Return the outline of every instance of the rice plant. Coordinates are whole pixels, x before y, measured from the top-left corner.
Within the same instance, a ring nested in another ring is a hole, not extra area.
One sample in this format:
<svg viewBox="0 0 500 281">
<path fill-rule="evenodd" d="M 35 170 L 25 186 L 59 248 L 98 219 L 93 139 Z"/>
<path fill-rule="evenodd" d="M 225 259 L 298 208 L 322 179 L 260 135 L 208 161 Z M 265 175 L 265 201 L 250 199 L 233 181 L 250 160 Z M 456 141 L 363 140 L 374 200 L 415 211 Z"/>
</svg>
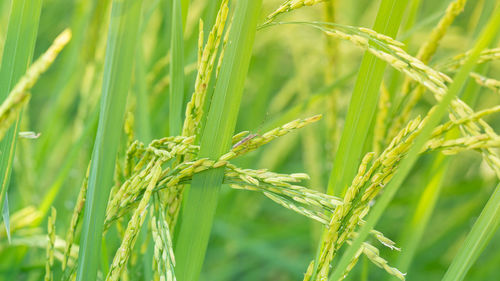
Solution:
<svg viewBox="0 0 500 281">
<path fill-rule="evenodd" d="M 361 0 L 212 0 L 104 0 L 100 1 L 12 0 L 0 2 L 0 172 L 2 217 L 0 227 L 0 280 L 302 280 L 306 281 L 341 280 L 496 280 L 499 273 L 500 175 L 499 133 L 500 91 L 499 62 L 500 6 L 499 1 Z"/>
</svg>

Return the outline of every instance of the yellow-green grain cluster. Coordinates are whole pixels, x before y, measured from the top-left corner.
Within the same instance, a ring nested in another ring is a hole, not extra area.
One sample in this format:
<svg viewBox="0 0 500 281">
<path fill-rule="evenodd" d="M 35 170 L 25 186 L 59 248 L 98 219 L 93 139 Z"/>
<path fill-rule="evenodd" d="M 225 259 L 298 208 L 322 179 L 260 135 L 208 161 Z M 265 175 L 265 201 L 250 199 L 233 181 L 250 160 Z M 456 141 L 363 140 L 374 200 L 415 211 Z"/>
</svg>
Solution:
<svg viewBox="0 0 500 281">
<path fill-rule="evenodd" d="M 138 206 L 135 210 L 127 226 L 122 242 L 115 255 L 107 276 L 105 280 L 119 280 L 122 270 L 126 267 L 128 259 L 130 258 L 131 253 L 136 241 L 140 230 L 145 219 L 149 202 L 154 188 L 161 174 L 161 162 L 158 162 L 152 167 L 151 172 L 148 176 L 148 184 L 143 196 Z"/>
<path fill-rule="evenodd" d="M 324 2 L 326 1 L 324 0 L 288 0 L 281 4 L 279 8 L 266 17 L 266 23 L 270 22 L 279 15 L 290 11 L 298 9 L 305 6 L 312 6 L 319 3 Z"/>
<path fill-rule="evenodd" d="M 387 183 L 393 176 L 398 164 L 409 149 L 413 140 L 423 124 L 419 117 L 409 123 L 393 140 L 380 156 L 374 160 L 370 167 L 368 166 L 375 156 L 375 153 L 368 153 L 363 159 L 359 167 L 358 172 L 351 185 L 347 190 L 343 200 L 343 204 L 337 207 L 334 212 L 330 221 L 328 228 L 323 236 L 319 258 L 316 265 L 309 268 L 316 268 L 316 272 L 307 272 L 306 276 L 316 276 L 316 280 L 322 280 L 328 278 L 331 263 L 335 255 L 363 218 L 368 213 L 370 206 L 370 202 Z"/>
<path fill-rule="evenodd" d="M 189 136 L 196 134 L 200 123 L 207 90 L 209 84 L 217 53 L 226 22 L 228 11 L 227 0 L 224 0 L 222 3 L 214 25 L 208 37 L 208 40 L 202 52 L 200 47 L 198 55 L 199 59 L 197 76 L 195 83 L 195 88 L 191 99 L 186 108 L 186 116 L 184 123 L 182 135 Z M 200 36 L 202 41 L 203 36 Z"/>
<path fill-rule="evenodd" d="M 30 96 L 29 91 L 37 81 L 41 74 L 45 72 L 52 64 L 60 52 L 69 41 L 71 38 L 71 31 L 67 29 L 60 34 L 46 52 L 38 59 L 33 64 L 12 90 L 7 98 L 0 106 L 0 139 L 2 139 L 5 133 L 12 123 L 16 120 L 17 116 L 21 109 L 29 100 Z"/>
</svg>

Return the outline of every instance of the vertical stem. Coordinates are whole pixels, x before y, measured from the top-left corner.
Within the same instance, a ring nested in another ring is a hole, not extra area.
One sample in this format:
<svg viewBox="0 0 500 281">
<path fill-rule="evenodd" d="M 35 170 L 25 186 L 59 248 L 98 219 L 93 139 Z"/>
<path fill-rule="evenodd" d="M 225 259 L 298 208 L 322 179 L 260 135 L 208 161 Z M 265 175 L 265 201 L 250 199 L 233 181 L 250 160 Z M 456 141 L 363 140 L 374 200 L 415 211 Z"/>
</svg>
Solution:
<svg viewBox="0 0 500 281">
<path fill-rule="evenodd" d="M 90 280 L 96 280 L 103 234 L 103 225 L 107 201 L 112 184 L 117 149 L 120 139 L 125 109 L 125 105 L 131 79 L 140 19 L 142 0 L 114 0 L 112 6 L 110 27 L 106 52 L 99 121 L 92 156 L 85 207 L 81 238 L 81 244 L 78 261 L 77 281 Z"/>
<path fill-rule="evenodd" d="M 220 71 L 207 117 L 206 125 L 201 140 L 199 158 L 205 158 L 216 159 L 229 149 L 231 144 L 231 136 L 234 130 L 242 96 L 244 84 L 250 61 L 257 22 L 257 18 L 260 12 L 261 0 L 239 0 L 236 4 L 233 22 Z M 195 175 L 184 203 L 184 209 L 176 250 L 176 256 L 177 264 L 176 273 L 179 281 L 197 281 L 201 271 L 217 204 L 217 199 L 224 175 L 223 167 L 201 173 Z"/>
<path fill-rule="evenodd" d="M 26 71 L 32 60 L 38 28 L 42 2 L 41 0 L 17 0 L 12 3 L 7 32 L 1 64 L 0 73 L 0 101 L 4 101 L 14 86 Z M 9 184 L 16 143 L 17 132 L 19 128 L 21 112 L 18 116 L 14 126 L 9 129 L 0 143 L 0 183 L 1 187 L 0 196 L 0 207 L 7 208 L 4 201 Z M 4 214 L 8 214 L 8 209 L 4 209 Z"/>
<path fill-rule="evenodd" d="M 335 159 L 328 186 L 328 194 L 338 195 L 342 193 L 349 183 L 354 177 L 363 152 L 363 148 L 370 128 L 371 121 L 375 115 L 379 94 L 379 90 L 385 69 L 386 63 L 378 59 L 372 54 L 366 53 L 363 59 L 351 99 L 345 125 Z M 391 37 L 395 36 L 401 23 L 403 12 L 407 4 L 408 0 L 386 0 L 381 3 L 374 27 L 374 30 Z"/>
</svg>

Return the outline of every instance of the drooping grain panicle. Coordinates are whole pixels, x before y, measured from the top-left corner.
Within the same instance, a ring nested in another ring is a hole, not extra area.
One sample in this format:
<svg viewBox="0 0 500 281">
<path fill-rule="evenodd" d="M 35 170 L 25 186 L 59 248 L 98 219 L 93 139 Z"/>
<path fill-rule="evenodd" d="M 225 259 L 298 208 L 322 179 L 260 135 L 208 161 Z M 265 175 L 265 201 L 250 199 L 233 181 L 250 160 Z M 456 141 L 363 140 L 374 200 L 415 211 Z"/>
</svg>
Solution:
<svg viewBox="0 0 500 281">
<path fill-rule="evenodd" d="M 272 173 L 266 170 L 259 170 L 241 169 L 227 163 L 224 181 L 225 184 L 229 183 L 232 188 L 241 189 L 260 192 L 275 202 L 289 209 L 326 225 L 328 224 L 329 216 L 342 201 L 338 198 L 324 194 L 315 190 L 306 188 L 297 184 L 299 180 L 308 178 L 306 174 L 293 174 L 289 175 Z"/>
<path fill-rule="evenodd" d="M 198 73 L 195 82 L 195 88 L 190 101 L 188 103 L 186 109 L 186 116 L 184 123 L 182 134 L 184 136 L 190 136 L 196 134 L 203 114 L 203 107 L 207 90 L 209 84 L 217 53 L 225 25 L 228 13 L 228 1 L 224 0 L 221 4 L 215 23 L 208 37 L 207 42 L 202 52 L 199 53 Z"/>
<path fill-rule="evenodd" d="M 152 141 L 146 149 L 140 142 L 133 142 L 127 151 L 124 171 L 128 178 L 113 191 L 107 208 L 105 224 L 105 230 L 117 219 L 129 211 L 132 206 L 138 202 L 147 186 L 143 179 L 150 173 L 155 157 L 161 157 L 164 162 L 178 156 L 183 156 L 184 161 L 171 169 L 167 169 L 163 171 L 156 190 L 165 188 L 173 197 L 167 197 L 168 210 L 166 218 L 169 224 L 174 223 L 179 205 L 178 184 L 189 182 L 194 174 L 210 169 L 227 165 L 227 176 L 224 180 L 236 187 L 253 190 L 255 189 L 248 185 L 252 183 L 241 179 L 248 179 L 248 175 L 254 176 L 260 181 L 259 190 L 273 193 L 277 191 L 270 191 L 279 185 L 278 196 L 289 197 L 293 201 L 299 197 L 295 195 L 303 193 L 310 204 L 318 206 L 329 206 L 325 211 L 331 212 L 338 200 L 330 196 L 327 203 L 318 203 L 314 200 L 323 197 L 312 191 L 299 186 L 289 184 L 305 178 L 303 174 L 281 175 L 262 170 L 253 171 L 246 169 L 240 169 L 228 164 L 227 161 L 244 154 L 258 147 L 290 132 L 319 120 L 321 116 L 317 115 L 306 119 L 297 119 L 274 129 L 264 134 L 257 139 L 253 139 L 223 155 L 219 160 L 199 159 L 192 161 L 187 160 L 199 152 L 199 147 L 192 144 L 194 137 L 169 137 Z M 233 141 L 243 138 L 244 132 L 234 136 Z M 285 192 L 283 188 L 290 190 Z"/>
<path fill-rule="evenodd" d="M 446 138 L 445 134 L 454 128 L 470 122 L 476 122 L 487 115 L 500 112 L 500 106 L 497 106 L 485 109 L 466 116 L 459 119 L 453 119 L 435 128 L 432 134 L 432 136 L 423 149 L 423 151 L 429 151 L 440 150 L 443 154 L 452 155 L 463 151 L 474 150 L 482 151 L 480 150 L 496 147 L 500 144 L 500 137 L 492 131 L 471 135 L 465 134 L 465 136 L 452 139 Z"/>
<path fill-rule="evenodd" d="M 374 264 L 379 267 L 383 269 L 388 273 L 396 277 L 401 280 L 405 280 L 405 273 L 403 273 L 395 267 L 391 267 L 386 260 L 381 257 L 378 249 L 372 245 L 366 242 L 364 242 L 351 261 L 344 272 L 340 280 L 344 280 L 356 265 L 362 253 Z M 312 275 L 314 268 L 314 261 L 312 261 L 307 269 L 306 273 L 304 277 L 303 281 L 311 281 Z M 392 249 L 393 245 L 392 244 L 393 242 L 384 237 L 383 239 L 383 243 L 387 243 L 387 239 L 391 244 L 388 246 Z M 373 230 L 371 231 L 378 237 L 383 236 L 380 232 Z M 352 241 L 348 240 L 346 242 L 350 245 Z"/>
<path fill-rule="evenodd" d="M 53 280 L 53 274 L 52 270 L 54 262 L 54 252 L 56 236 L 55 232 L 56 212 L 55 208 L 53 206 L 51 209 L 51 215 L 49 216 L 48 223 L 48 234 L 47 238 L 48 240 L 46 252 L 45 274 L 44 281 L 49 281 Z"/>
<path fill-rule="evenodd" d="M 386 38 L 371 30 L 363 28 L 356 28 L 340 25 L 313 23 L 305 23 L 324 31 L 329 35 L 352 42 L 392 65 L 396 69 L 404 73 L 434 94 L 436 100 L 440 101 L 444 94 L 448 88 L 445 83 L 452 81 L 448 76 L 427 66 L 417 59 L 409 55 L 399 47 L 401 43 L 395 43 L 394 39 Z M 451 113 L 450 118 L 457 119 L 466 117 L 475 113 L 469 106 L 458 98 L 455 98 L 451 104 Z M 475 124 L 464 124 L 464 134 L 475 135 L 480 134 L 480 129 L 490 134 L 495 134 L 491 127 L 480 118 Z M 500 178 L 500 161 L 497 153 L 490 148 L 484 148 L 482 151 L 485 160 Z M 375 43 L 380 49 L 372 47 L 369 42 Z M 391 129 L 395 132 L 398 126 L 393 126 Z M 390 136 L 396 133 L 388 133 Z M 357 34 L 352 35 L 357 30 Z"/>
<path fill-rule="evenodd" d="M 155 271 L 155 280 L 164 280 L 167 273 L 164 266 L 166 262 L 162 254 L 164 250 L 163 248 L 164 246 L 163 242 L 159 234 L 158 228 L 156 220 L 157 220 L 156 216 L 152 216 L 150 221 L 151 223 L 151 232 L 153 240 L 154 246 L 154 257 L 153 255 L 154 260 L 153 271 Z M 154 207 L 150 207 L 150 213 L 154 213 Z"/>
<path fill-rule="evenodd" d="M 338 279 L 338 281 L 344 280 L 352 270 L 355 266 L 359 260 L 359 259 L 363 252 L 364 246 L 363 248 L 364 244 L 363 242 L 363 246 L 358 249 L 358 250 L 352 259 L 350 263 L 345 270 L 341 278 Z M 307 280 L 305 279 L 302 281 L 309 281 L 310 277 L 308 277 L 308 279 Z M 306 276 L 310 276 L 307 274 L 306 274 Z M 313 265 L 313 263 L 310 264 Z M 349 240 L 348 243 L 350 242 Z"/>
<path fill-rule="evenodd" d="M 335 24 L 315 23 L 305 23 L 325 32 L 327 35 L 352 42 L 359 47 L 371 53 L 380 59 L 386 62 L 397 70 L 405 74 L 412 79 L 419 83 L 430 91 L 439 95 L 445 94 L 446 83 L 452 80 L 446 75 L 429 67 L 416 58 L 410 55 L 401 48 L 403 44 L 391 38 L 366 28 L 359 28 L 348 26 Z"/>
<path fill-rule="evenodd" d="M 194 174 L 219 167 L 225 166 L 226 168 L 224 179 L 224 183 L 228 184 L 235 189 L 242 189 L 261 192 L 266 196 L 285 207 L 325 224 L 329 221 L 325 213 L 332 213 L 336 206 L 341 204 L 341 200 L 337 198 L 304 187 L 297 184 L 300 180 L 308 178 L 306 174 L 279 174 L 263 170 L 241 169 L 225 161 L 215 161 L 207 159 L 199 159 L 192 162 L 184 162 L 180 164 L 172 170 L 168 169 L 163 172 L 155 190 L 167 189 L 168 190 L 175 187 L 180 184 L 185 184 L 190 182 Z M 130 211 L 133 206 L 142 198 L 144 190 L 143 180 L 134 180 L 129 183 L 123 185 L 127 186 L 131 184 L 138 186 L 131 191 L 114 196 L 119 199 L 120 204 L 110 202 L 109 206 L 116 206 L 109 209 L 106 221 L 106 229 L 114 221 Z M 150 172 L 147 167 L 141 174 L 146 175 Z"/>
<path fill-rule="evenodd" d="M 463 10 L 467 1 L 465 0 L 457 0 L 450 3 L 444 15 L 440 20 L 437 26 L 432 31 L 430 35 L 423 45 L 419 49 L 416 58 L 425 64 L 428 64 L 430 60 L 435 53 L 438 47 L 440 42 L 455 19 Z M 406 78 L 403 83 L 402 90 L 403 98 L 399 100 L 403 106 L 402 113 L 394 120 L 389 132 L 388 133 L 388 138 L 392 138 L 395 133 L 409 120 L 411 111 L 420 99 L 425 89 L 421 86 L 415 88 L 411 91 L 412 82 L 410 79 Z"/>
<path fill-rule="evenodd" d="M 57 36 L 53 43 L 45 53 L 33 63 L 24 76 L 19 81 L 9 94 L 7 98 L 0 106 L 0 139 L 2 138 L 7 130 L 15 120 L 22 107 L 29 101 L 29 92 L 30 90 L 38 80 L 41 74 L 45 72 L 52 64 L 60 52 L 69 41 L 71 38 L 71 31 L 67 29 Z"/>
<path fill-rule="evenodd" d="M 161 174 L 161 163 L 157 162 L 153 168 L 150 176 L 150 180 L 148 186 L 140 203 L 131 218 L 128 224 L 121 244 L 114 257 L 107 276 L 105 280 L 110 281 L 119 280 L 122 271 L 126 266 L 129 258 L 133 249 L 140 230 L 146 216 L 147 208 L 153 190 Z"/>
<path fill-rule="evenodd" d="M 108 202 L 106 213 L 106 218 L 104 224 L 104 229 L 107 230 L 115 220 L 124 215 L 124 213 L 132 211 L 133 209 L 132 205 L 128 204 L 130 200 L 133 201 L 137 197 L 137 193 L 142 190 L 143 191 L 149 186 L 148 179 L 148 175 L 151 173 L 156 159 L 153 158 L 151 162 L 147 163 L 147 165 L 144 169 L 139 172 L 135 174 L 129 179 L 125 181 L 113 195 Z"/>
<path fill-rule="evenodd" d="M 243 185 L 248 186 L 254 185 L 250 190 L 254 190 L 258 188 L 262 188 L 266 183 L 275 183 L 279 188 L 281 184 L 285 184 L 287 186 L 286 182 L 282 182 L 283 175 L 273 176 L 277 179 L 272 181 L 269 177 L 272 173 L 261 171 L 252 172 L 251 169 L 241 173 L 242 170 L 233 167 L 232 171 L 240 171 L 240 174 L 235 174 L 233 175 L 229 174 L 225 175 L 241 180 Z M 285 199 L 279 195 L 274 195 L 271 193 L 276 191 L 276 188 L 267 190 L 263 187 L 263 193 L 278 203 L 297 212 L 322 222 L 324 219 L 320 218 L 317 214 L 301 207 L 297 205 L 290 205 L 291 201 Z M 230 168 L 232 166 L 223 161 L 219 164 L 213 161 L 206 159 L 205 164 L 201 164 L 203 162 L 195 161 L 200 164 L 194 166 L 187 166 L 181 170 L 186 171 L 190 171 L 190 173 L 199 172 L 216 166 L 225 165 Z M 296 195 L 292 198 L 299 198 L 299 203 L 310 202 L 315 202 L 313 201 L 307 201 L 306 197 L 297 196 L 299 193 L 293 193 L 297 190 L 291 189 L 285 189 L 285 194 L 291 191 L 290 195 Z M 396 138 L 388 148 L 393 148 L 398 145 L 404 135 L 408 134 L 407 132 L 403 132 L 401 137 Z M 234 140 L 240 139 L 245 136 L 246 132 L 235 135 Z M 268 180 L 258 180 L 261 178 L 257 175 L 265 173 Z M 388 160 L 383 161 L 382 163 L 389 166 L 392 162 L 389 157 Z M 415 124 L 418 124 L 418 118 L 409 129 L 411 130 Z M 379 174 L 375 177 L 380 180 L 384 177 Z M 384 245 L 392 245 L 385 240 Z M 176 180 L 171 184 L 179 183 L 180 180 Z M 359 170 L 361 174 L 366 168 L 363 168 Z M 304 176 L 300 176 L 299 178 L 304 178 Z M 242 187 L 240 183 L 238 187 Z M 182 173 L 186 176 L 185 172 Z"/>
</svg>

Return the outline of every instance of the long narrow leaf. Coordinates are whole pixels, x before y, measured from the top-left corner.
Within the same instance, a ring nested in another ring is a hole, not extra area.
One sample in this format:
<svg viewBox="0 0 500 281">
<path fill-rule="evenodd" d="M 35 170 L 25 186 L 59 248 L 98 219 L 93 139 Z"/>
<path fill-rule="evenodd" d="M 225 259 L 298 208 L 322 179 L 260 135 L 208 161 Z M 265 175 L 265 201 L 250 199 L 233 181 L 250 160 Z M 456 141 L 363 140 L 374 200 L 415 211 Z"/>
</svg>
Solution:
<svg viewBox="0 0 500 281">
<path fill-rule="evenodd" d="M 328 185 L 328 194 L 332 194 L 339 195 L 346 188 L 348 184 L 354 177 L 363 152 L 363 148 L 368 135 L 370 125 L 376 111 L 380 85 L 381 84 L 386 63 L 378 59 L 372 54 L 366 53 L 363 58 L 357 79 L 351 99 L 345 125 L 334 162 Z M 401 23 L 402 17 L 408 0 L 384 0 L 381 4 L 374 26 L 374 30 L 391 37 L 395 36 Z"/>
<path fill-rule="evenodd" d="M 199 157 L 205 157 L 216 159 L 229 149 L 231 144 L 231 136 L 234 130 L 243 91 L 243 87 L 249 65 L 256 28 L 257 20 L 260 10 L 261 0 L 239 0 L 236 5 L 233 23 L 230 32 L 223 61 L 208 114 L 207 122 L 202 136 Z M 179 281 L 192 281 L 197 280 L 201 270 L 206 250 L 217 203 L 217 199 L 224 175 L 223 169 L 215 169 L 194 176 L 190 190 L 185 203 L 176 251 L 177 263 L 176 273 Z"/>
<path fill-rule="evenodd" d="M 2 64 L 0 70 L 0 100 L 4 101 L 14 86 L 26 71 L 32 60 L 42 4 L 42 0 L 20 0 L 12 2 L 8 26 L 7 36 L 2 57 Z M 17 132 L 19 128 L 20 113 L 15 124 L 15 125 L 8 130 L 5 136 L 0 142 L 0 182 L 1 186 L 0 197 L 0 206 L 5 207 L 4 202 L 10 179 L 12 163 L 14 156 Z M 2 213 L 8 212 L 8 209 Z"/>
<path fill-rule="evenodd" d="M 117 0 L 113 2 L 106 54 L 99 121 L 92 157 L 90 170 L 81 238 L 81 245 L 79 254 L 77 276 L 77 281 L 90 280 L 95 280 L 97 275 L 106 205 L 112 183 L 115 158 L 117 151 L 117 143 L 119 143 L 124 115 L 126 98 L 129 90 L 140 20 L 142 0 Z"/>
<path fill-rule="evenodd" d="M 47 157 L 46 157 L 50 150 L 51 143 L 58 130 L 54 130 L 54 125 L 64 114 L 72 100 L 76 98 L 75 94 L 69 95 L 65 93 L 77 93 L 74 89 L 77 83 L 68 83 L 75 74 L 75 72 L 83 72 L 79 64 L 81 61 L 81 54 L 84 46 L 85 32 L 89 24 L 96 0 L 89 0 L 87 1 L 79 1 L 74 10 L 71 25 L 71 30 L 74 35 L 71 42 L 67 47 L 66 51 L 61 54 L 62 67 L 59 71 L 58 77 L 54 84 L 54 89 L 51 93 L 48 104 L 43 107 L 50 108 L 44 117 L 41 130 L 45 136 L 37 147 L 35 159 L 37 166 L 42 166 Z M 66 91 L 69 89 L 73 91 Z"/>
<path fill-rule="evenodd" d="M 471 230 L 451 264 L 442 280 L 443 281 L 459 281 L 463 280 L 468 271 L 477 259 L 497 230 L 500 223 L 500 185 L 498 185 Z"/>
</svg>

